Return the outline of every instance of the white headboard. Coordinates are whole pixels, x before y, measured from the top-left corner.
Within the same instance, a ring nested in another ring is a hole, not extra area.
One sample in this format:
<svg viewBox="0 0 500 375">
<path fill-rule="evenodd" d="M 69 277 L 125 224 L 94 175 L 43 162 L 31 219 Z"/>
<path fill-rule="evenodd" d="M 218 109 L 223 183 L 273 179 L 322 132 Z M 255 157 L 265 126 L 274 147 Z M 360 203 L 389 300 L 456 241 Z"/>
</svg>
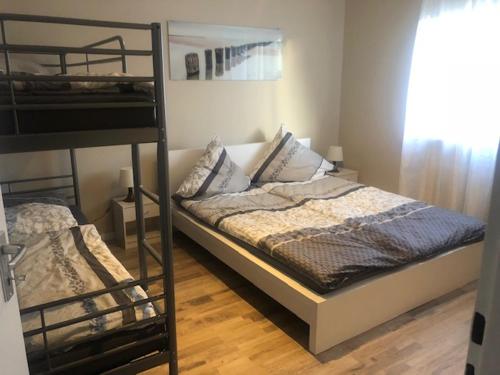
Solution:
<svg viewBox="0 0 500 375">
<path fill-rule="evenodd" d="M 202 155 L 205 149 L 202 148 L 198 149 L 189 149 L 173 150 L 169 151 L 170 192 L 174 193 Z M 249 175 L 253 166 L 265 150 L 265 146 L 271 142 L 262 142 L 260 143 L 253 143 L 229 146 L 225 146 L 227 152 L 231 159 L 245 171 Z M 300 143 L 309 148 L 310 146 L 310 138 L 297 139 Z"/>
</svg>

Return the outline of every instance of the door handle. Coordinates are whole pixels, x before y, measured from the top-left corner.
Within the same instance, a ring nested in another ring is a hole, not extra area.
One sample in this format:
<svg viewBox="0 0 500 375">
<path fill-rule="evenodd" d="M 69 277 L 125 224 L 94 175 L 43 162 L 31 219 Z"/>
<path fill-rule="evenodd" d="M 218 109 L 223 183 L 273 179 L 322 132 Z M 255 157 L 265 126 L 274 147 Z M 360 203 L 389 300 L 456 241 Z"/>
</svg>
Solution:
<svg viewBox="0 0 500 375">
<path fill-rule="evenodd" d="M 13 273 L 16 266 L 26 253 L 27 249 L 25 245 L 13 244 L 0 245 L 0 274 L 3 293 L 5 302 L 8 302 L 14 294 L 14 281 L 16 280 L 20 281 L 24 279 L 24 276 L 12 277 Z"/>
<path fill-rule="evenodd" d="M 10 271 L 13 271 L 19 261 L 23 258 L 25 254 L 27 249 L 25 245 L 19 244 L 9 244 L 5 245 L 1 245 L 1 255 L 13 255 L 13 258 L 8 262 L 8 266 Z"/>
</svg>

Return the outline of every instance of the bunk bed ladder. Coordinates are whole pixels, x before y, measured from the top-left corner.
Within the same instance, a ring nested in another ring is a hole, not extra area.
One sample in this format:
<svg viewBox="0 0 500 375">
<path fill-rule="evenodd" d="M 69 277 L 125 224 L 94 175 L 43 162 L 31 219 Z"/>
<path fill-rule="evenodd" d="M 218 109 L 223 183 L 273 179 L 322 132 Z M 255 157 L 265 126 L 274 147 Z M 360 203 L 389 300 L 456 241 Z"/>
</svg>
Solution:
<svg viewBox="0 0 500 375">
<path fill-rule="evenodd" d="M 170 370 L 170 374 L 177 374 L 178 370 L 177 361 L 177 353 L 176 330 L 174 285 L 173 272 L 173 254 L 172 223 L 170 203 L 171 203 L 168 179 L 168 170 L 169 166 L 168 159 L 168 149 L 166 129 L 166 119 L 164 91 L 162 33 L 160 23 L 152 23 L 152 44 L 160 48 L 153 48 L 153 65 L 155 80 L 155 95 L 157 120 L 159 125 L 159 141 L 157 144 L 158 163 L 157 163 L 159 187 L 160 210 L 161 241 L 163 252 L 163 272 L 166 276 L 163 281 L 167 316 L 167 324 L 169 337 L 170 357 L 169 366 Z"/>
<path fill-rule="evenodd" d="M 146 254 L 151 255 L 162 267 L 165 311 L 166 315 L 166 331 L 168 332 L 169 374 L 178 374 L 177 357 L 176 330 L 172 250 L 173 246 L 172 235 L 172 225 L 170 205 L 170 196 L 168 178 L 168 151 L 166 127 L 165 101 L 163 87 L 163 71 L 161 25 L 155 22 L 152 26 L 152 44 L 161 48 L 153 48 L 153 66 L 155 81 L 156 118 L 159 129 L 159 135 L 157 143 L 157 160 L 158 194 L 151 192 L 142 185 L 141 176 L 140 145 L 132 144 L 132 161 L 134 180 L 134 190 L 136 201 L 137 242 L 140 268 L 140 279 L 147 279 L 148 275 Z M 150 244 L 145 236 L 145 224 L 143 208 L 143 196 L 147 197 L 154 202 L 159 205 L 160 217 L 160 234 L 161 254 Z M 147 290 L 147 283 L 142 287 Z"/>
</svg>

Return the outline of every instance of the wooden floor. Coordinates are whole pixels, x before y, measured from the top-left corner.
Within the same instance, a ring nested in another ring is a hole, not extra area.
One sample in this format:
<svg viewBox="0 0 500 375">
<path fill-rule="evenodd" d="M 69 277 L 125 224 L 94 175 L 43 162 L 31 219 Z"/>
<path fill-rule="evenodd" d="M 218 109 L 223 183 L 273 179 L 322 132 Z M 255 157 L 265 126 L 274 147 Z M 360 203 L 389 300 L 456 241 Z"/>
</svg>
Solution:
<svg viewBox="0 0 500 375">
<path fill-rule="evenodd" d="M 308 326 L 294 315 L 183 235 L 176 233 L 174 250 L 179 369 L 182 374 L 375 374 L 463 374 L 471 319 L 475 295 L 475 286 L 471 284 L 437 300 L 403 315 L 318 356 L 314 356 L 305 349 L 308 333 Z M 133 275 L 137 275 L 136 250 L 128 250 L 126 254 L 112 246 L 113 250 Z M 143 373 L 149 375 L 169 373 L 165 365 Z M 150 270 L 158 269 L 151 259 Z"/>
</svg>

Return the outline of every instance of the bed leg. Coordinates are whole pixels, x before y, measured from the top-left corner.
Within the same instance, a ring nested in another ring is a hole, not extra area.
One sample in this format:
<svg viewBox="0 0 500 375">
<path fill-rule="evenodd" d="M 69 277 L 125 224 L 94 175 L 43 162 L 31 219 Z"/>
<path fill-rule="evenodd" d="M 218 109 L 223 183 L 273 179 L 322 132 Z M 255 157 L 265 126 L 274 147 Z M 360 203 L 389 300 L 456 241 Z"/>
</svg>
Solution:
<svg viewBox="0 0 500 375">
<path fill-rule="evenodd" d="M 309 329 L 309 350 L 312 354 L 316 355 L 319 354 L 318 347 L 319 343 L 318 338 L 318 328 L 316 323 L 312 324 L 310 324 Z"/>
<path fill-rule="evenodd" d="M 331 313 L 330 317 L 326 316 L 321 317 L 321 305 L 319 305 L 317 310 L 316 317 L 309 325 L 309 350 L 312 354 L 317 355 L 329 349 L 343 341 L 342 335 L 337 335 L 336 328 L 332 324 Z"/>
</svg>

